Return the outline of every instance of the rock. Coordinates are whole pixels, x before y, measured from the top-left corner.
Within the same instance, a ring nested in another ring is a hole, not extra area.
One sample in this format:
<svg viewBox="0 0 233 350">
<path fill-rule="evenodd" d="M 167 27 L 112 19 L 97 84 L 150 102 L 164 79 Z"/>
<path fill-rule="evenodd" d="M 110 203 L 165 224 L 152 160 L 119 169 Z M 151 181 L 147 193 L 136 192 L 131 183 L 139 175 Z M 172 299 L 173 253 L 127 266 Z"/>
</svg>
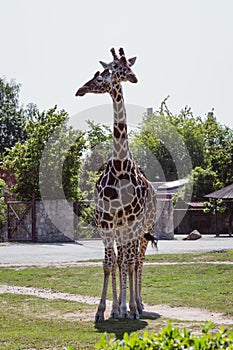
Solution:
<svg viewBox="0 0 233 350">
<path fill-rule="evenodd" d="M 202 238 L 202 236 L 198 230 L 193 230 L 187 237 L 182 240 L 197 240 L 201 238 Z"/>
</svg>

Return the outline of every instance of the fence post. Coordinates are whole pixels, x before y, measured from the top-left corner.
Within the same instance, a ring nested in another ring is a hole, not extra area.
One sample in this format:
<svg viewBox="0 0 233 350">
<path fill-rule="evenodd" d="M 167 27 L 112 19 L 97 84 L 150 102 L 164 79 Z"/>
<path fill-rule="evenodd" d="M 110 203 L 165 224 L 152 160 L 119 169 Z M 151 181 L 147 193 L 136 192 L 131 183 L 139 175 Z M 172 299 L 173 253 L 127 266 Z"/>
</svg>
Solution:
<svg viewBox="0 0 233 350">
<path fill-rule="evenodd" d="M 32 227 L 32 241 L 35 242 L 37 241 L 36 232 L 36 206 L 35 195 L 33 192 L 31 206 L 31 211 Z"/>
<path fill-rule="evenodd" d="M 9 206 L 10 206 L 8 202 L 7 203 L 7 233 L 8 241 L 10 241 L 11 237 L 11 232 L 10 221 L 10 217 L 9 210 L 10 212 Z"/>
<path fill-rule="evenodd" d="M 78 223 L 79 219 L 78 216 L 79 204 L 77 200 L 74 202 L 73 203 L 73 210 L 75 215 L 74 216 L 74 224 L 73 222 L 74 228 L 74 233 L 76 240 L 78 237 Z"/>
</svg>

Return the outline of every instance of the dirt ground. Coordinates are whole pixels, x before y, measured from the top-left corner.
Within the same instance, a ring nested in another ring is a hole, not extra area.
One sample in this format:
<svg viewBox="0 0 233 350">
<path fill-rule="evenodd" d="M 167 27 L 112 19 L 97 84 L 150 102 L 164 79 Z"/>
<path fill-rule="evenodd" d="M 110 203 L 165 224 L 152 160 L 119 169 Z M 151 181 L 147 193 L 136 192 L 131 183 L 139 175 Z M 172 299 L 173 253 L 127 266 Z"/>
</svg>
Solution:
<svg viewBox="0 0 233 350">
<path fill-rule="evenodd" d="M 182 321 L 192 321 L 196 322 L 211 321 L 216 324 L 233 325 L 233 320 L 225 317 L 222 314 L 218 313 L 209 312 L 209 311 L 197 308 L 177 307 L 171 307 L 167 305 L 149 305 L 145 304 L 144 307 L 145 311 L 143 316 L 146 316 L 152 318 L 165 318 L 174 319 Z M 53 300 L 58 299 L 74 301 L 84 303 L 91 305 L 98 305 L 99 298 L 95 297 L 71 294 L 53 291 L 49 289 L 44 289 L 28 287 L 9 286 L 5 285 L 0 285 L 0 294 L 6 293 L 26 295 L 34 296 L 36 297 Z M 58 315 L 49 315 L 56 317 L 62 317 L 68 319 L 75 319 L 91 321 L 95 318 L 92 307 L 88 313 L 85 309 L 85 312 L 79 310 L 71 313 L 60 316 Z M 111 301 L 107 300 L 106 318 L 110 318 L 111 305 Z"/>
</svg>

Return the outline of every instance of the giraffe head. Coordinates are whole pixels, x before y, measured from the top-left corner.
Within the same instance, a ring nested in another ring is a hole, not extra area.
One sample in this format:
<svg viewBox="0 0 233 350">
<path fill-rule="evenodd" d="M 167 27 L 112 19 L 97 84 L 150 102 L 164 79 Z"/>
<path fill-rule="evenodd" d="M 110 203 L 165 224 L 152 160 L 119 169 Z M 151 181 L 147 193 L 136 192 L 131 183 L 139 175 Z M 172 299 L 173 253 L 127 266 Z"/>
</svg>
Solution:
<svg viewBox="0 0 233 350">
<path fill-rule="evenodd" d="M 101 74 L 99 71 L 95 73 L 94 77 L 77 90 L 76 95 L 77 96 L 83 96 L 87 93 L 97 93 L 95 94 L 102 93 L 111 93 L 111 74 L 109 70 L 105 69 Z"/>
<path fill-rule="evenodd" d="M 112 73 L 112 79 L 119 83 L 123 81 L 129 81 L 132 83 L 137 83 L 137 80 L 138 81 L 136 76 L 133 72 L 131 68 L 131 66 L 135 63 L 136 59 L 136 57 L 131 58 L 127 60 L 125 56 L 123 48 L 120 48 L 119 52 L 119 56 L 117 56 L 117 55 L 114 48 L 112 48 L 111 51 L 113 57 L 113 61 L 110 63 L 106 63 L 102 61 L 100 61 L 101 65 L 105 68 L 103 69 L 109 69 Z"/>
</svg>

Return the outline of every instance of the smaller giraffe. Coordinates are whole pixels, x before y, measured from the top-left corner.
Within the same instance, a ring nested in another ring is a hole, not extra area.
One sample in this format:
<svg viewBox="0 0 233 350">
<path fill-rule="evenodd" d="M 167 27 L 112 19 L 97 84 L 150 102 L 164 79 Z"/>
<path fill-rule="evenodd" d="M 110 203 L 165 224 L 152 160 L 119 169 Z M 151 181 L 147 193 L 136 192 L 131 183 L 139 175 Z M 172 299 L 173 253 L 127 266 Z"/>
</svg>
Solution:
<svg viewBox="0 0 233 350">
<path fill-rule="evenodd" d="M 145 257 L 145 252 L 148 244 L 148 240 L 152 240 L 152 242 L 155 242 L 155 238 L 147 232 L 151 232 L 154 226 L 155 214 L 154 208 L 156 200 L 155 192 L 151 184 L 143 177 L 135 162 L 135 167 L 136 167 L 138 176 L 142 178 L 144 183 L 147 183 L 148 191 L 145 215 L 146 219 L 144 223 L 144 229 L 145 235 L 142 235 L 139 241 L 137 240 L 134 245 L 136 259 L 135 264 L 135 294 L 137 306 L 139 313 L 142 313 L 143 307 L 141 297 L 141 289 L 142 267 Z M 107 92 L 112 96 L 113 93 L 111 83 L 111 74 L 109 70 L 113 64 L 113 62 L 108 64 L 101 62 L 105 69 L 102 73 L 96 72 L 93 78 L 85 84 L 77 91 L 76 96 L 82 96 L 86 93 L 103 93 Z M 122 247 L 118 244 L 118 256 L 117 260 L 120 271 L 120 282 L 122 275 L 121 270 L 123 253 L 122 252 Z M 134 58 L 128 60 L 130 64 L 134 64 L 135 60 Z M 119 77 L 123 75 L 117 72 L 117 78 L 120 79 Z M 119 298 L 121 303 L 122 296 L 121 293 Z M 122 288 L 119 289 L 122 293 Z M 120 50 L 121 54 L 124 53 Z M 139 249 L 139 255 L 138 252 L 138 247 Z"/>
<path fill-rule="evenodd" d="M 93 78 L 86 83 L 80 88 L 77 91 L 75 95 L 78 96 L 83 96 L 87 93 L 91 93 L 98 94 L 107 93 L 111 94 L 111 75 L 109 70 L 107 69 L 106 69 L 101 73 L 98 71 L 95 73 Z"/>
</svg>

